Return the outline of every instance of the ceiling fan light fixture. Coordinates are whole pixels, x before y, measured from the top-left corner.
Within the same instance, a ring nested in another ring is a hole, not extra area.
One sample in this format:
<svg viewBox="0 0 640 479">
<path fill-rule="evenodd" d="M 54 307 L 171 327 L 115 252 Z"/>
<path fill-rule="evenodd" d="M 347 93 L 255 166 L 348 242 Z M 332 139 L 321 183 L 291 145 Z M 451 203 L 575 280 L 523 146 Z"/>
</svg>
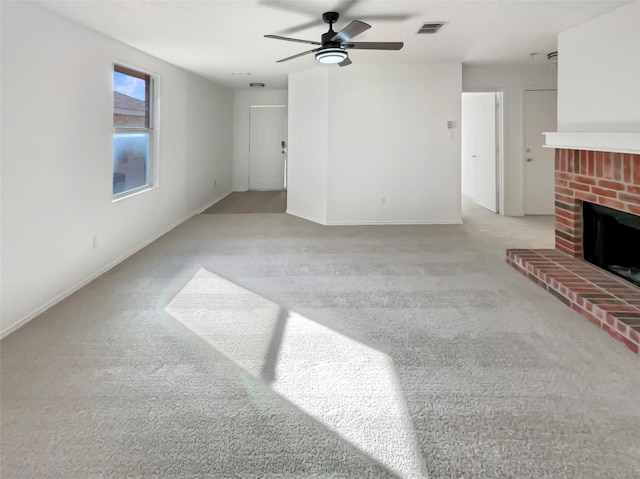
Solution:
<svg viewBox="0 0 640 479">
<path fill-rule="evenodd" d="M 317 52 L 315 55 L 316 60 L 320 63 L 325 64 L 335 64 L 340 63 L 345 60 L 348 56 L 347 52 L 340 48 L 326 48 Z"/>
</svg>

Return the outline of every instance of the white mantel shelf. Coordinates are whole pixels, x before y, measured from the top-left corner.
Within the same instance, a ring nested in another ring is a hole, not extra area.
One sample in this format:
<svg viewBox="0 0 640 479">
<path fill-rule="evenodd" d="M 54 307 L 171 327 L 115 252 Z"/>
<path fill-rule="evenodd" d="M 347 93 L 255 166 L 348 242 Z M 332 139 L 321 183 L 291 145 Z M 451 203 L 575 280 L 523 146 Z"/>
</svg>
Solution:
<svg viewBox="0 0 640 479">
<path fill-rule="evenodd" d="M 545 132 L 545 143 L 544 147 L 549 148 L 600 151 L 623 153 L 640 154 L 640 133 L 593 132 Z"/>
</svg>

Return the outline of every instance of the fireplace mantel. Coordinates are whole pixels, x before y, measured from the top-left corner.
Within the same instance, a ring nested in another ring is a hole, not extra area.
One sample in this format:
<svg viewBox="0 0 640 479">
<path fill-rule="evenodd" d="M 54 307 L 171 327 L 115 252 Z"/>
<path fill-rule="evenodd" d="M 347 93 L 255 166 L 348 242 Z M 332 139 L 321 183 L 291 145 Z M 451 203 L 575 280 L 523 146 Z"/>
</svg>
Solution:
<svg viewBox="0 0 640 479">
<path fill-rule="evenodd" d="M 640 133 L 598 132 L 546 132 L 544 134 L 546 139 L 544 147 L 549 148 L 579 150 L 599 151 L 619 153 L 640 154 Z"/>
</svg>

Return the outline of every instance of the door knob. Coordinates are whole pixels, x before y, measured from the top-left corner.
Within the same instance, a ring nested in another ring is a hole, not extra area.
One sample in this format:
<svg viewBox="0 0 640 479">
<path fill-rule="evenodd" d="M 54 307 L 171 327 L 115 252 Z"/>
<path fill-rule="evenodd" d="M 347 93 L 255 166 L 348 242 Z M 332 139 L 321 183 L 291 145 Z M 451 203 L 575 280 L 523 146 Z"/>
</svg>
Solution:
<svg viewBox="0 0 640 479">
<path fill-rule="evenodd" d="M 471 155 L 472 158 L 476 158 L 478 156 L 475 155 Z"/>
<path fill-rule="evenodd" d="M 533 158 L 529 157 L 527 158 L 527 162 L 532 162 L 533 160 Z"/>
</svg>

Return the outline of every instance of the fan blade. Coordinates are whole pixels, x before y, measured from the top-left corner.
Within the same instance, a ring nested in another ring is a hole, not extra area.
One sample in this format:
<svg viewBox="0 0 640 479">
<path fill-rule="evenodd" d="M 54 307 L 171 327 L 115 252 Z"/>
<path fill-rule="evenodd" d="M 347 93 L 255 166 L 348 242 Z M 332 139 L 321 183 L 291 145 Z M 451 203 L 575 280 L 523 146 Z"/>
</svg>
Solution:
<svg viewBox="0 0 640 479">
<path fill-rule="evenodd" d="M 288 61 L 320 50 L 321 49 L 314 49 L 307 51 L 288 57 L 277 61 L 277 63 Z"/>
<path fill-rule="evenodd" d="M 275 35 L 264 35 L 265 38 L 270 38 L 280 40 L 290 41 L 295 42 L 308 44 L 317 45 L 321 45 L 321 43 L 319 42 L 292 38 Z"/>
<path fill-rule="evenodd" d="M 338 65 L 341 67 L 347 66 L 353 63 L 352 62 L 348 57 L 340 63 Z"/>
<path fill-rule="evenodd" d="M 358 20 L 354 20 L 347 25 L 347 26 L 337 33 L 331 38 L 331 41 L 338 41 L 347 42 L 352 38 L 367 30 L 371 28 L 369 24 L 362 22 Z"/>
<path fill-rule="evenodd" d="M 267 7 L 278 9 L 289 13 L 293 12 L 315 18 L 315 19 L 308 22 L 287 28 L 277 32 L 283 34 L 290 34 L 310 28 L 323 26 L 324 22 L 322 18 L 317 18 L 318 11 L 308 2 L 297 0 L 259 0 L 259 2 Z M 338 5 L 334 6 L 333 11 L 340 12 L 344 15 L 357 3 L 363 0 L 342 0 Z"/>
<path fill-rule="evenodd" d="M 335 11 L 341 12 L 342 15 L 344 15 L 357 3 L 362 0 L 343 0 L 340 4 L 335 7 Z"/>
<path fill-rule="evenodd" d="M 364 20 L 374 22 L 399 22 L 407 20 L 413 17 L 414 14 L 409 13 L 407 14 L 375 14 L 367 15 L 368 14 L 357 15 Z"/>
<path fill-rule="evenodd" d="M 404 46 L 403 42 L 356 42 L 354 43 L 346 43 L 344 46 L 345 49 L 362 49 L 385 50 L 399 50 Z"/>
</svg>

